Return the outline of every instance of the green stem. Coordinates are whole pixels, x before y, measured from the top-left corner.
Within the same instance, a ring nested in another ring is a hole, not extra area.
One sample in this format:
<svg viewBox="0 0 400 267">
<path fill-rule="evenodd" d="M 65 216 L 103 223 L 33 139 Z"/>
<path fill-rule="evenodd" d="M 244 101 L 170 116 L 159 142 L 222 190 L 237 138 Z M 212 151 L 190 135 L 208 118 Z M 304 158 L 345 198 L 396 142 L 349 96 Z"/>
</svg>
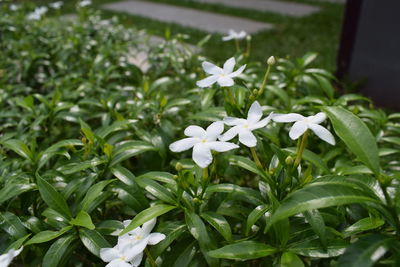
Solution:
<svg viewBox="0 0 400 267">
<path fill-rule="evenodd" d="M 247 44 L 245 56 L 248 57 L 250 56 L 251 48 L 251 41 L 249 38 L 247 41 Z"/>
<path fill-rule="evenodd" d="M 250 147 L 250 152 L 251 150 L 252 155 L 257 167 L 263 170 L 263 168 L 262 164 L 257 155 L 256 151 L 254 147 Z"/>
<path fill-rule="evenodd" d="M 145 247 L 145 252 L 149 261 L 151 266 L 153 267 L 157 267 L 157 263 L 156 265 L 155 261 L 151 255 L 150 251 L 146 248 Z"/>
<path fill-rule="evenodd" d="M 239 40 L 237 39 L 235 39 L 235 45 L 237 54 L 238 53 L 240 52 Z"/>
<path fill-rule="evenodd" d="M 208 185 L 209 180 L 208 167 L 207 167 L 203 169 L 202 184 L 202 190 L 200 195 L 200 199 L 202 199 L 205 193 L 206 189 Z"/>
<path fill-rule="evenodd" d="M 258 96 L 261 96 L 264 92 L 268 79 L 271 68 L 271 65 L 268 64 L 267 69 L 264 76 L 263 81 L 258 93 Z"/>
<path fill-rule="evenodd" d="M 296 157 L 293 167 L 295 168 L 300 164 L 302 157 L 302 155 L 304 151 L 306 146 L 309 133 L 309 132 L 310 131 L 306 130 L 302 137 L 300 144 L 297 148 Z"/>
<path fill-rule="evenodd" d="M 231 104 L 235 104 L 236 102 L 234 97 L 232 93 L 231 92 L 229 87 L 225 87 L 227 93 L 228 99 L 230 103 Z"/>
</svg>

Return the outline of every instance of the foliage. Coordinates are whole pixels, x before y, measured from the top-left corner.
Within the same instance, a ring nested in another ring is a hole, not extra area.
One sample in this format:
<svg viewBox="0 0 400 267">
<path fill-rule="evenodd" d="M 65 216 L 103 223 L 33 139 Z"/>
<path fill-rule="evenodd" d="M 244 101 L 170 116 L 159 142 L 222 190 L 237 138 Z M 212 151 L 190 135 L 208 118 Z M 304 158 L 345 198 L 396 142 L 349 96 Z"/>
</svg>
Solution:
<svg viewBox="0 0 400 267">
<path fill-rule="evenodd" d="M 371 266 L 376 263 L 395 266 L 399 261 L 399 182 L 400 114 L 389 114 L 374 108 L 369 100 L 359 95 L 338 95 L 331 83 L 334 78 L 329 72 L 311 66 L 317 55 L 310 53 L 295 60 L 279 59 L 275 66 L 268 66 L 267 85 L 263 88 L 264 66 L 250 62 L 244 55 L 235 59 L 248 67 L 232 88 L 198 88 L 195 83 L 206 76 L 200 67 L 205 58 L 181 46 L 173 38 L 158 45 L 147 44 L 145 33 L 126 29 L 115 20 L 104 21 L 89 9 L 80 9 L 78 22 L 49 19 L 27 21 L 26 16 L 34 7 L 26 4 L 13 13 L 4 5 L 0 10 L 0 149 L 0 253 L 24 246 L 24 250 L 14 261 L 29 266 L 72 266 L 80 263 L 85 266 L 101 266 L 100 249 L 114 246 L 118 235 L 131 230 L 158 216 L 156 231 L 167 235 L 164 240 L 149 249 L 142 264 L 157 264 L 161 266 L 270 266 L 280 264 L 284 266 Z M 300 138 L 308 145 L 301 150 L 287 134 L 288 126 L 274 122 L 256 131 L 258 162 L 246 147 L 213 155 L 214 160 L 207 174 L 192 162 L 189 152 L 179 154 L 169 151 L 169 144 L 183 137 L 183 129 L 192 124 L 205 126 L 226 116 L 246 117 L 249 107 L 257 99 L 265 112 L 314 114 L 323 110 L 330 119 L 337 143 L 334 147 L 320 140 L 314 135 Z M 146 73 L 130 62 L 130 58 L 141 51 L 149 53 L 150 68 Z M 126 219 L 133 219 L 124 231 L 122 221 Z"/>
</svg>

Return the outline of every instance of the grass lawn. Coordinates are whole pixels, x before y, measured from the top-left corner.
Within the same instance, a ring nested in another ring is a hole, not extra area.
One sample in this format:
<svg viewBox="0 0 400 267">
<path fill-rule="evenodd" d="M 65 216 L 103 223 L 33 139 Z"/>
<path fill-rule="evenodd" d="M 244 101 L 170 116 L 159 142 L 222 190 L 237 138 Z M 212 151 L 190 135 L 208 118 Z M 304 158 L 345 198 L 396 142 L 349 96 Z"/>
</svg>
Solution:
<svg viewBox="0 0 400 267">
<path fill-rule="evenodd" d="M 222 5 L 199 3 L 194 1 L 170 0 L 151 0 L 151 2 L 157 2 L 170 4 L 192 8 L 207 11 L 247 18 L 254 20 L 275 24 L 275 28 L 272 30 L 260 32 L 252 36 L 251 60 L 256 61 L 265 61 L 269 56 L 273 55 L 281 57 L 297 57 L 303 55 L 307 52 L 317 52 L 321 55 L 318 59 L 316 64 L 320 67 L 325 68 L 331 71 L 335 71 L 336 67 L 336 57 L 338 49 L 342 19 L 344 8 L 343 4 L 327 3 L 321 1 L 301 0 L 293 0 L 290 2 L 297 2 L 313 4 L 321 7 L 322 11 L 306 17 L 298 18 L 286 16 L 274 13 L 226 7 Z M 117 13 L 108 11 L 103 11 L 105 17 L 110 17 L 116 14 L 119 14 L 123 23 L 128 26 L 134 26 L 146 29 L 149 33 L 157 35 L 164 36 L 166 29 L 170 30 L 172 34 L 182 33 L 190 36 L 187 42 L 195 44 L 208 34 L 205 32 L 180 26 L 175 24 L 167 23 L 122 13 Z M 235 51 L 235 47 L 233 42 L 222 42 L 220 34 L 214 34 L 204 48 L 204 54 L 216 61 L 223 61 L 232 56 Z M 74 11 L 74 1 L 69 1 L 63 9 L 63 13 L 69 13 Z M 115 0 L 94 0 L 93 2 L 95 7 L 99 7 L 104 4 L 117 1 Z M 48 0 L 40 2 L 54 2 Z"/>
</svg>

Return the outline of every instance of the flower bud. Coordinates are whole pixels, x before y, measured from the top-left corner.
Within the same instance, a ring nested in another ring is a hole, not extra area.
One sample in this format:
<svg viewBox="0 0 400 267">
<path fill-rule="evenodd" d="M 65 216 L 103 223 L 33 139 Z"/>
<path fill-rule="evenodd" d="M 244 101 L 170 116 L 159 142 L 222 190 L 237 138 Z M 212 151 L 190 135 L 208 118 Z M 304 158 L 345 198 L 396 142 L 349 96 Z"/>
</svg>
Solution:
<svg viewBox="0 0 400 267">
<path fill-rule="evenodd" d="M 288 165 L 292 165 L 294 160 L 293 159 L 291 156 L 289 156 L 285 159 L 285 163 Z"/>
<path fill-rule="evenodd" d="M 252 39 L 251 35 L 247 35 L 246 38 L 247 41 L 250 41 Z"/>
<path fill-rule="evenodd" d="M 274 56 L 272 56 L 268 58 L 267 63 L 269 65 L 274 65 L 276 62 L 276 60 Z"/>
<path fill-rule="evenodd" d="M 253 95 L 257 95 L 258 93 L 258 91 L 259 90 L 255 89 L 252 91 Z"/>
<path fill-rule="evenodd" d="M 179 162 L 177 162 L 175 166 L 175 168 L 178 172 L 182 170 L 183 168 L 182 164 Z"/>
</svg>

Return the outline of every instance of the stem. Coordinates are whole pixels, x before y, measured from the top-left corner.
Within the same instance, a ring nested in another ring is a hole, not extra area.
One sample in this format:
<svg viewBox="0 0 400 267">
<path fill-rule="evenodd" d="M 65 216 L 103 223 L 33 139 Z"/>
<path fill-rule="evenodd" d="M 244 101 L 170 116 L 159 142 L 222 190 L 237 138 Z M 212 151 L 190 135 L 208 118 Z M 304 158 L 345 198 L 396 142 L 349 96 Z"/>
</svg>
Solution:
<svg viewBox="0 0 400 267">
<path fill-rule="evenodd" d="M 209 175 L 208 174 L 208 167 L 207 167 L 203 169 L 203 178 L 202 176 L 203 182 L 207 182 L 208 180 Z"/>
<path fill-rule="evenodd" d="M 202 184 L 202 190 L 200 196 L 201 200 L 202 199 L 205 193 L 207 185 L 208 185 L 209 180 L 208 167 L 207 167 L 203 169 Z"/>
<path fill-rule="evenodd" d="M 239 40 L 237 39 L 235 39 L 235 45 L 237 54 L 238 53 L 240 52 Z"/>
<path fill-rule="evenodd" d="M 257 167 L 263 170 L 263 168 L 262 164 L 257 155 L 256 151 L 254 147 L 250 147 L 250 152 L 251 150 L 252 155 Z"/>
<path fill-rule="evenodd" d="M 234 97 L 231 92 L 229 87 L 225 87 L 226 89 L 226 90 L 230 104 L 235 104 L 236 102 Z"/>
<path fill-rule="evenodd" d="M 151 255 L 150 251 L 146 248 L 145 247 L 145 252 L 147 257 L 149 261 L 151 266 L 153 267 L 157 267 L 156 263 L 155 262 L 155 261 Z"/>
<path fill-rule="evenodd" d="M 310 131 L 306 130 L 303 136 L 299 146 L 298 146 L 296 154 L 296 159 L 295 159 L 293 167 L 295 168 L 300 164 L 302 157 L 302 155 L 306 146 L 309 133 L 309 132 Z"/>
<path fill-rule="evenodd" d="M 265 87 L 267 83 L 269 74 L 271 69 L 271 65 L 268 64 L 266 72 L 264 76 L 262 84 L 259 90 L 258 95 L 260 96 L 264 93 Z"/>
<path fill-rule="evenodd" d="M 251 41 L 249 40 L 247 40 L 247 45 L 246 49 L 245 56 L 248 57 L 250 56 L 251 48 Z"/>
</svg>

